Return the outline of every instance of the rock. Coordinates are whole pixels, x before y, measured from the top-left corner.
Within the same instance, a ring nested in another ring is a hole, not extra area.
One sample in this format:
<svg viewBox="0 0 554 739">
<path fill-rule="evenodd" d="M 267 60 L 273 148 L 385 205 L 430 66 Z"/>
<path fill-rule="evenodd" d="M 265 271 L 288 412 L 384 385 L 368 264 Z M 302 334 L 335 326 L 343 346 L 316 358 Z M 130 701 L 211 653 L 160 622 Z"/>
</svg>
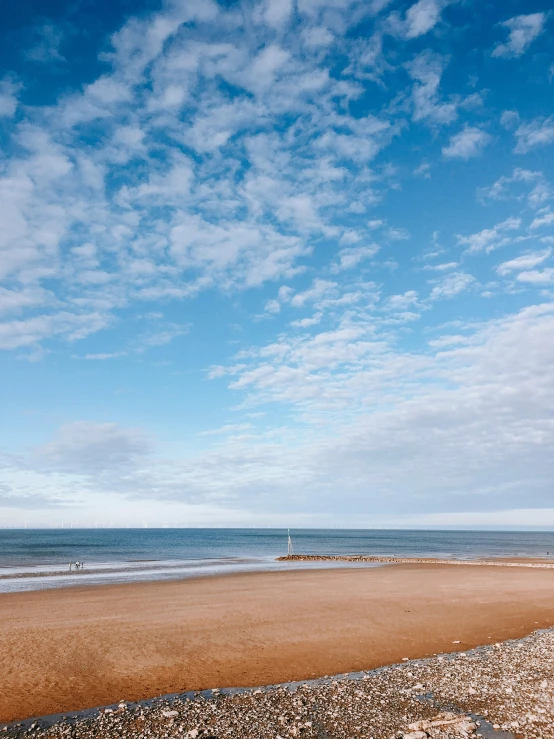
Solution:
<svg viewBox="0 0 554 739">
<path fill-rule="evenodd" d="M 451 643 L 453 644 L 460 644 L 461 642 L 460 640 L 456 640 Z"/>
<path fill-rule="evenodd" d="M 438 715 L 431 719 L 426 719 L 417 721 L 408 725 L 408 729 L 413 732 L 425 732 L 429 729 L 442 728 L 448 728 L 457 731 L 471 732 L 475 731 L 475 725 L 471 718 L 466 716 L 461 716 L 453 713 L 445 712 Z"/>
<path fill-rule="evenodd" d="M 168 717 L 173 717 L 178 715 L 178 711 L 174 710 L 163 710 L 162 713 L 163 716 Z"/>
<path fill-rule="evenodd" d="M 416 731 L 412 732 L 406 733 L 402 735 L 403 739 L 427 739 L 428 737 L 427 733 L 424 731 Z"/>
</svg>

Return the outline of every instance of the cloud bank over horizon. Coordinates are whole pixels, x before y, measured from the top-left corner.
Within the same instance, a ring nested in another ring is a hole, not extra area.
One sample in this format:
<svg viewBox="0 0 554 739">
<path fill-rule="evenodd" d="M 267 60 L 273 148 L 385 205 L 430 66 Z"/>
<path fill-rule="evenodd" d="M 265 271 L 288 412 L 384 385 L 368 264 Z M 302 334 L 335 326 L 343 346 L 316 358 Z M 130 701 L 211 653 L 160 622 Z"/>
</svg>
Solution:
<svg viewBox="0 0 554 739">
<path fill-rule="evenodd" d="M 7 15 L 0 75 L 0 344 L 2 427 L 0 435 L 0 526 L 117 525 L 490 526 L 554 526 L 554 199 L 553 20 L 544 3 L 493 8 L 449 0 L 239 0 L 172 0 L 140 4 L 131 16 L 122 0 L 92 16 L 85 7 L 37 6 L 36 12 Z"/>
</svg>

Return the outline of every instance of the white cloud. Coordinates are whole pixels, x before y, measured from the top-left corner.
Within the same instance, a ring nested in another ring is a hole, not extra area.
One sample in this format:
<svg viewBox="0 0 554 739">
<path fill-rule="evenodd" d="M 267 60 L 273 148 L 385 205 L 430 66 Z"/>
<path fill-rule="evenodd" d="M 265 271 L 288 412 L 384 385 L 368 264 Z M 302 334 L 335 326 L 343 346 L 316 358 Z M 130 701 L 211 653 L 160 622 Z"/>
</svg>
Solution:
<svg viewBox="0 0 554 739">
<path fill-rule="evenodd" d="M 373 219 L 369 221 L 368 221 L 367 225 L 369 229 L 373 230 L 378 229 L 384 226 L 386 222 L 382 219 Z"/>
<path fill-rule="evenodd" d="M 424 161 L 414 170 L 413 175 L 422 177 L 426 179 L 430 179 L 431 175 L 430 173 L 431 169 L 431 165 L 427 162 Z"/>
<path fill-rule="evenodd" d="M 488 252 L 506 245 L 512 242 L 513 238 L 508 234 L 512 231 L 517 230 L 521 227 L 521 218 L 510 217 L 492 228 L 486 229 L 469 236 L 458 236 L 458 243 L 467 246 L 467 252 L 472 254 L 484 251 Z"/>
<path fill-rule="evenodd" d="M 299 328 L 308 328 L 317 325 L 321 322 L 322 314 L 323 313 L 319 312 L 310 317 L 296 320 L 291 322 L 291 326 Z"/>
<path fill-rule="evenodd" d="M 524 271 L 517 275 L 516 279 L 521 282 L 536 284 L 541 285 L 554 284 L 554 268 L 547 268 L 543 270 L 534 270 Z"/>
<path fill-rule="evenodd" d="M 172 324 L 164 327 L 160 329 L 147 332 L 138 336 L 136 342 L 136 347 L 137 351 L 142 351 L 149 347 L 164 346 L 170 343 L 176 338 L 187 334 L 191 327 L 187 325 Z"/>
<path fill-rule="evenodd" d="M 475 282 L 475 278 L 471 275 L 463 272 L 459 272 L 448 275 L 432 288 L 429 298 L 432 302 L 439 299 L 451 298 L 470 288 Z"/>
<path fill-rule="evenodd" d="M 303 292 L 295 294 L 291 299 L 291 305 L 298 308 L 303 306 L 308 302 L 316 302 L 324 297 L 334 293 L 338 283 L 331 281 L 318 278 L 314 280 L 312 287 Z"/>
<path fill-rule="evenodd" d="M 534 39 L 542 32 L 546 17 L 545 13 L 540 12 L 531 14 L 516 16 L 500 24 L 509 30 L 508 42 L 496 45 L 492 53 L 492 57 L 506 57 L 511 58 L 520 56 L 527 50 Z"/>
<path fill-rule="evenodd" d="M 284 285 L 279 288 L 278 293 L 278 297 L 280 301 L 285 303 L 289 302 L 294 292 L 289 286 Z"/>
<path fill-rule="evenodd" d="M 0 80 L 0 118 L 5 117 L 11 117 L 15 114 L 18 104 L 18 100 L 16 94 L 18 90 L 18 86 L 8 78 L 4 78 L 4 80 Z"/>
<path fill-rule="evenodd" d="M 40 464 L 50 469 L 64 472 L 96 475 L 111 470 L 121 470 L 139 465 L 153 450 L 152 442 L 142 431 L 135 429 L 124 429 L 113 423 L 101 423 L 81 421 L 69 424 L 60 428 L 55 439 L 35 450 Z"/>
<path fill-rule="evenodd" d="M 441 272 L 456 268 L 459 266 L 459 262 L 448 262 L 446 263 L 441 263 L 434 265 L 426 265 L 422 268 L 428 271 L 436 271 Z"/>
<path fill-rule="evenodd" d="M 393 0 L 370 0 L 369 5 L 370 13 L 373 15 L 377 15 L 383 10 L 390 5 Z"/>
<path fill-rule="evenodd" d="M 14 129 L 10 156 L 3 160 L 0 175 L 0 278 L 9 280 L 10 304 L 24 323 L 1 325 L 3 346 L 30 346 L 89 334 L 72 329 L 77 324 L 99 331 L 115 322 L 117 315 L 137 300 L 184 300 L 208 289 L 235 291 L 291 278 L 306 268 L 305 261 L 322 237 L 337 239 L 344 230 L 343 213 L 367 212 L 393 184 L 393 173 L 370 174 L 367 165 L 401 133 L 404 123 L 388 114 L 353 116 L 348 107 L 370 83 L 368 76 L 385 70 L 379 31 L 371 35 L 355 68 L 347 60 L 341 73 L 324 64 L 325 47 L 340 44 L 351 15 L 352 2 L 333 3 L 332 14 L 342 22 L 331 24 L 326 3 L 308 2 L 294 11 L 306 14 L 304 24 L 282 33 L 292 14 L 294 3 L 264 0 L 242 18 L 210 0 L 170 4 L 156 12 L 129 19 L 111 38 L 111 50 L 102 54 L 103 72 L 80 89 L 68 92 L 46 107 L 24 109 L 25 121 Z M 348 269 L 368 258 L 374 248 L 368 227 L 359 227 L 361 242 L 343 245 L 334 263 Z M 16 85 L 5 79 L 0 92 L 0 111 L 11 116 L 16 112 Z M 48 25 L 40 38 L 51 41 L 49 56 L 54 57 L 63 37 Z M 55 284 L 55 300 L 30 300 L 48 285 Z M 418 4 L 407 16 L 414 29 L 425 6 Z M 438 108 L 425 114 L 440 116 L 440 104 L 429 91 L 429 102 Z M 368 11 L 375 14 L 386 6 L 376 0 Z M 232 100 L 222 87 L 222 79 L 234 89 Z M 11 295 L 21 289 L 21 299 Z"/>
<path fill-rule="evenodd" d="M 427 51 L 419 53 L 407 66 L 408 72 L 415 82 L 412 90 L 413 120 L 418 121 L 429 119 L 433 122 L 443 124 L 452 122 L 457 116 L 457 103 L 453 100 L 446 100 L 442 101 L 439 97 L 439 88 L 441 77 L 448 61 L 447 59 L 431 52 Z"/>
<path fill-rule="evenodd" d="M 224 435 L 242 433 L 248 431 L 252 428 L 252 424 L 248 423 L 242 423 L 240 424 L 227 424 L 219 428 L 201 432 L 197 435 L 201 436 L 220 435 Z"/>
<path fill-rule="evenodd" d="M 271 26 L 278 28 L 287 22 L 292 11 L 292 0 L 266 0 L 264 14 L 265 21 Z"/>
<path fill-rule="evenodd" d="M 531 229 L 535 229 L 539 228 L 543 226 L 548 226 L 554 223 L 554 212 L 550 211 L 545 212 L 541 213 L 535 218 L 533 220 L 530 226 Z"/>
<path fill-rule="evenodd" d="M 451 137 L 448 145 L 442 148 L 442 153 L 445 158 L 458 158 L 467 159 L 480 155 L 491 140 L 491 136 L 478 128 L 471 126 L 466 126 L 463 130 Z"/>
<path fill-rule="evenodd" d="M 509 110 L 505 110 L 502 114 L 500 118 L 500 122 L 502 126 L 508 130 L 516 127 L 520 120 L 520 117 L 517 111 Z"/>
<path fill-rule="evenodd" d="M 43 289 L 32 286 L 17 290 L 0 287 L 0 316 L 12 313 L 19 313 L 28 308 L 40 306 L 49 303 L 55 302 L 54 296 Z"/>
<path fill-rule="evenodd" d="M 97 312 L 89 313 L 78 313 L 61 312 L 48 315 L 42 315 L 29 318 L 0 322 L 0 349 L 12 349 L 24 347 L 34 347 L 47 338 L 58 336 L 63 336 L 69 341 L 79 340 L 108 326 L 110 318 Z"/>
<path fill-rule="evenodd" d="M 542 172 L 515 167 L 511 175 L 501 177 L 489 187 L 482 188 L 479 192 L 481 197 L 496 200 L 501 200 L 506 199 L 511 196 L 521 198 L 520 194 L 513 194 L 518 185 L 526 189 L 525 196 L 531 208 L 536 208 L 551 198 L 551 189 Z"/>
<path fill-rule="evenodd" d="M 352 73 L 357 79 L 366 80 L 372 80 L 380 83 L 384 74 L 388 71 L 392 71 L 393 66 L 388 63 L 383 48 L 383 36 L 381 32 L 376 31 L 367 39 L 357 39 L 352 42 L 349 55 L 350 61 L 350 66 L 347 71 Z"/>
<path fill-rule="evenodd" d="M 554 386 L 550 366 L 554 359 L 552 343 L 548 339 L 554 329 L 554 305 L 544 304 L 468 328 L 466 335 L 433 342 L 433 355 L 392 352 L 390 345 L 376 342 L 368 327 L 343 325 L 336 330 L 298 337 L 282 337 L 278 352 L 272 348 L 273 363 L 268 364 L 264 353 L 251 355 L 250 363 L 237 369 L 233 386 L 246 392 L 251 402 L 284 402 L 305 410 L 305 420 L 329 419 L 334 411 L 342 419 L 340 435 L 291 437 L 288 443 L 275 446 L 269 442 L 239 447 L 241 452 L 228 448 L 227 465 L 234 454 L 252 470 L 257 469 L 256 480 L 276 491 L 279 475 L 287 468 L 287 489 L 301 488 L 313 511 L 315 491 L 324 511 L 336 491 L 335 479 L 342 479 L 341 493 L 349 510 L 391 511 L 400 499 L 404 510 L 417 510 L 424 494 L 428 510 L 496 510 L 509 509 L 521 494 L 529 495 L 535 506 L 548 499 L 553 437 L 549 403 Z M 262 476 L 256 465 L 263 459 L 267 471 Z M 347 481 L 338 471 L 348 469 Z M 296 494 L 288 506 L 298 505 Z"/>
<path fill-rule="evenodd" d="M 125 515 L 127 522 L 146 509 L 154 519 L 161 502 L 176 520 L 187 515 L 202 516 L 201 522 L 249 520 L 258 514 L 268 523 L 285 505 L 289 517 L 315 516 L 333 525 L 364 521 L 371 509 L 370 522 L 399 521 L 396 511 L 400 505 L 405 517 L 487 511 L 489 516 L 517 508 L 524 495 L 529 510 L 550 505 L 554 435 L 551 414 L 554 316 L 554 305 L 548 302 L 499 318 L 463 327 L 464 335 L 439 335 L 420 351 L 399 349 L 376 330 L 376 322 L 367 316 L 315 334 L 292 331 L 273 344 L 253 351 L 236 366 L 218 369 L 214 376 L 231 375 L 231 385 L 246 398 L 249 408 L 258 403 L 285 403 L 303 417 L 302 429 L 280 429 L 278 434 L 250 434 L 239 419 L 218 430 L 224 438 L 216 446 L 191 456 L 162 459 L 155 454 L 151 440 L 140 431 L 111 424 L 81 422 L 61 429 L 55 438 L 24 460 L 26 476 L 36 469 L 33 489 L 50 490 L 54 478 L 58 492 L 64 485 L 82 490 Z M 341 481 L 341 513 L 335 508 L 337 479 Z M 190 504 L 209 506 L 203 513 L 193 513 Z M 14 485 L 9 495 L 20 494 Z"/>
<path fill-rule="evenodd" d="M 539 146 L 545 146 L 554 142 L 554 115 L 546 118 L 538 118 L 529 123 L 520 125 L 515 132 L 516 140 L 515 153 L 524 154 L 533 148 Z"/>
<path fill-rule="evenodd" d="M 333 34 L 326 27 L 319 27 L 310 27 L 303 30 L 302 37 L 306 46 L 310 48 L 316 48 L 328 46 L 333 42 L 334 38 Z"/>
<path fill-rule="evenodd" d="M 544 262 L 551 255 L 551 249 L 547 249 L 539 252 L 529 252 L 513 259 L 503 262 L 495 269 L 500 275 L 504 276 L 512 272 L 522 270 L 528 270 Z"/>
<path fill-rule="evenodd" d="M 400 19 L 397 13 L 390 14 L 388 21 L 391 32 L 407 39 L 412 39 L 426 34 L 439 22 L 441 13 L 445 6 L 449 4 L 447 0 L 419 0 L 410 6 L 405 15 L 404 21 Z"/>
<path fill-rule="evenodd" d="M 413 1 L 388 20 L 367 18 L 387 8 L 386 0 L 258 1 L 241 5 L 192 0 L 162 5 L 158 11 L 129 19 L 112 40 L 112 51 L 102 56 L 102 72 L 79 90 L 69 90 L 45 107 L 17 106 L 15 82 L 5 80 L 1 90 L 7 146 L 0 162 L 0 345 L 31 356 L 117 325 L 104 347 L 100 338 L 64 352 L 95 364 L 119 357 L 147 365 L 146 348 L 164 347 L 186 332 L 190 307 L 165 304 L 218 290 L 229 305 L 230 340 L 217 351 L 240 344 L 235 358 L 214 357 L 210 376 L 233 387 L 233 417 L 220 419 L 222 433 L 172 439 L 173 459 L 161 458 L 144 432 L 94 420 L 67 426 L 25 462 L 38 474 L 32 489 L 82 491 L 127 512 L 147 500 L 156 511 L 180 505 L 192 515 L 236 518 L 278 505 L 299 516 L 331 509 L 339 479 L 347 510 L 389 515 L 396 508 L 413 515 L 425 508 L 512 506 L 511 484 L 538 505 L 552 493 L 552 306 L 532 307 L 497 320 L 463 323 L 465 303 L 479 301 L 483 276 L 452 260 L 434 234 L 431 252 L 420 253 L 435 228 L 444 244 L 451 237 L 434 217 L 433 183 L 411 177 L 429 175 L 429 148 L 442 144 L 435 130 L 414 132 L 413 122 L 434 128 L 454 122 L 460 109 L 473 112 L 486 96 L 452 59 L 434 52 L 448 48 L 441 2 Z M 545 174 L 509 165 L 489 190 L 495 212 L 504 213 L 504 197 L 522 199 L 497 225 L 458 239 L 468 253 L 485 252 L 523 239 L 519 211 L 531 206 L 535 227 L 548 225 L 551 192 Z M 547 251 L 532 251 L 498 265 L 496 273 L 519 279 L 518 300 L 532 300 L 552 287 Z M 494 123 L 485 105 L 479 116 L 445 145 L 445 155 L 469 156 L 480 152 Z M 514 111 L 501 117 L 522 152 L 549 142 L 549 117 L 524 123 Z M 402 213 L 401 189 L 417 188 L 428 212 L 407 244 L 408 231 L 389 223 L 411 224 L 412 212 Z M 257 403 L 273 404 L 282 425 L 250 430 L 248 415 Z M 248 331 L 252 300 L 276 318 Z M 26 491 L 10 487 L 8 496 L 22 501 Z M 453 326 L 435 328 L 451 316 L 459 318 Z M 411 156 L 397 158 L 409 142 Z M 244 300 L 236 292 L 256 288 Z"/>
<path fill-rule="evenodd" d="M 340 250 L 337 256 L 338 258 L 338 264 L 333 265 L 332 271 L 336 273 L 345 270 L 351 269 L 358 266 L 361 262 L 369 259 L 376 255 L 379 250 L 379 246 L 375 244 L 364 246 L 357 246 L 344 248 Z"/>
<path fill-rule="evenodd" d="M 107 360 L 121 357 L 126 356 L 127 352 L 115 352 L 113 353 L 104 353 L 86 354 L 81 358 L 88 361 L 105 361 Z M 80 357 L 74 357 L 78 359 L 82 357 Z"/>
<path fill-rule="evenodd" d="M 394 241 L 401 241 L 410 239 L 410 234 L 408 230 L 403 228 L 395 227 L 390 227 L 385 230 L 385 235 L 389 240 Z"/>
<path fill-rule="evenodd" d="M 411 290 L 401 294 L 391 295 L 386 302 L 386 309 L 396 311 L 400 310 L 402 311 L 415 306 L 417 307 L 419 304 L 418 292 Z"/>
<path fill-rule="evenodd" d="M 47 63 L 65 61 L 64 57 L 59 53 L 60 46 L 64 38 L 64 34 L 61 28 L 48 23 L 36 29 L 36 35 L 38 38 L 36 44 L 25 52 L 25 58 L 30 61 L 43 63 Z"/>
<path fill-rule="evenodd" d="M 281 310 L 281 306 L 278 300 L 272 299 L 266 302 L 264 309 L 266 313 L 275 314 L 279 313 Z"/>
</svg>

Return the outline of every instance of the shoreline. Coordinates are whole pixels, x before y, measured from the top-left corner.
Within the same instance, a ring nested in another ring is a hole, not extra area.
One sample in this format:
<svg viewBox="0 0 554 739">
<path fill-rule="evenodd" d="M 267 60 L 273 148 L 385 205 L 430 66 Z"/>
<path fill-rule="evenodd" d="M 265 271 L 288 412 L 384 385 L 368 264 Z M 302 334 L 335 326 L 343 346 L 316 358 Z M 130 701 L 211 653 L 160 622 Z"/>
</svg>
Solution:
<svg viewBox="0 0 554 739">
<path fill-rule="evenodd" d="M 0 567 L 0 597 L 7 594 L 80 587 L 92 587 L 152 582 L 194 580 L 206 577 L 224 577 L 240 574 L 268 573 L 280 571 L 293 571 L 293 567 L 285 569 L 287 563 L 300 565 L 297 570 L 316 569 L 319 563 L 322 569 L 351 565 L 438 565 L 509 567 L 520 567 L 540 569 L 554 569 L 554 558 L 522 556 L 484 558 L 480 556 L 468 559 L 453 557 L 403 557 L 388 555 L 366 555 L 360 554 L 340 555 L 292 554 L 257 560 L 235 557 L 227 557 L 220 560 L 186 560 L 175 562 L 164 560 L 146 560 L 147 567 L 141 568 L 142 561 L 125 562 L 109 567 L 104 563 L 97 569 L 94 564 L 89 564 L 86 569 L 72 571 L 60 569 L 5 573 Z M 21 583 L 24 584 L 5 588 L 2 584 Z M 37 581 L 36 588 L 26 584 Z"/>
<path fill-rule="evenodd" d="M 106 705 L 121 699 L 133 701 L 158 695 L 227 686 L 264 685 L 374 668 L 393 663 L 525 636 L 536 629 L 554 626 L 554 574 L 550 570 L 489 567 L 448 567 L 438 564 L 397 564 L 391 567 L 315 569 L 227 575 L 207 578 L 23 592 L 0 595 L 0 618 L 3 649 L 0 657 L 3 691 L 0 697 L 0 722 Z"/>
</svg>

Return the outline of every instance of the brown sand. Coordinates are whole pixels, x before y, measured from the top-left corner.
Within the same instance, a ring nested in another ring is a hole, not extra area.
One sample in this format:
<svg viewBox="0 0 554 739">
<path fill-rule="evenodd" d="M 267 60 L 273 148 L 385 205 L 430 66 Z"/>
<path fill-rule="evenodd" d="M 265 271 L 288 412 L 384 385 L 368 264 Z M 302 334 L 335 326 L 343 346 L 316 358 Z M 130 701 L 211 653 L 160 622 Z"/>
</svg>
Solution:
<svg viewBox="0 0 554 739">
<path fill-rule="evenodd" d="M 239 575 L 194 580 L 88 587 L 0 595 L 0 722 L 192 689 L 265 684 L 370 668 L 399 661 L 404 657 L 416 658 L 517 637 L 554 624 L 554 570 L 436 565 L 397 565 L 378 568 L 298 571 Z"/>
</svg>

